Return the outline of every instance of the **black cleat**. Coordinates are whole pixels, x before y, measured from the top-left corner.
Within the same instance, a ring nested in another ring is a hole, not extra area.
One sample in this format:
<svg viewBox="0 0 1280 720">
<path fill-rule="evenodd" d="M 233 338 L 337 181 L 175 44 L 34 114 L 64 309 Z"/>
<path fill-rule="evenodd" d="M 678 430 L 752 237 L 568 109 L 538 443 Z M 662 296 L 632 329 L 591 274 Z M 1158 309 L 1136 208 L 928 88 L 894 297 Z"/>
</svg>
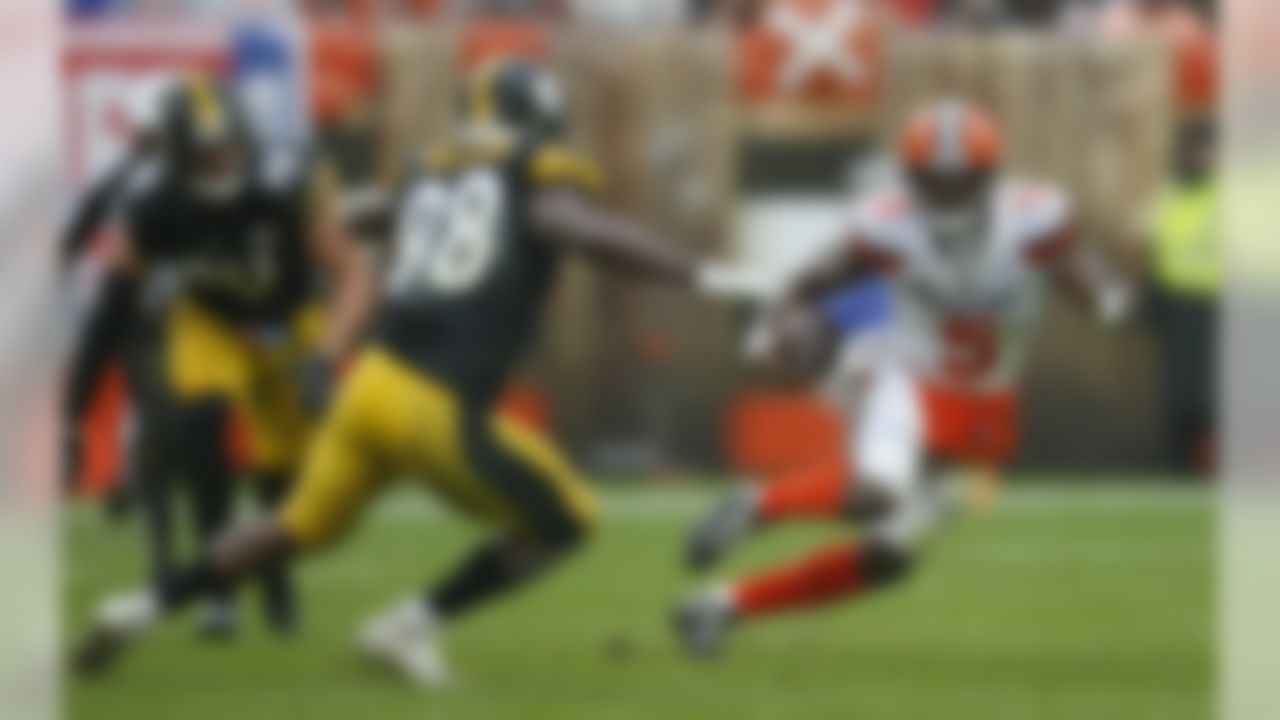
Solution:
<svg viewBox="0 0 1280 720">
<path fill-rule="evenodd" d="M 114 666 L 121 655 L 127 642 L 125 637 L 101 625 L 95 625 L 76 647 L 71 658 L 71 669 L 74 674 L 83 677 L 97 677 L 107 674 Z"/>
<path fill-rule="evenodd" d="M 111 670 L 128 646 L 148 629 L 159 617 L 158 607 L 150 592 L 145 590 L 111 597 L 100 606 L 90 630 L 73 652 L 71 659 L 71 668 L 74 673 L 83 676 L 99 676 Z"/>
</svg>

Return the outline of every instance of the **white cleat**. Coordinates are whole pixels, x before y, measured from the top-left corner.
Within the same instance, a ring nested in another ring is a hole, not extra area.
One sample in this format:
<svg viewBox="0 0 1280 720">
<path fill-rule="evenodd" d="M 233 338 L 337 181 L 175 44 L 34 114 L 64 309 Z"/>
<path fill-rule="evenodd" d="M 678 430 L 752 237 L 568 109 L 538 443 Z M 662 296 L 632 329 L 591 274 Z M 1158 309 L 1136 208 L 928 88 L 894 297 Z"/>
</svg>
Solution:
<svg viewBox="0 0 1280 720">
<path fill-rule="evenodd" d="M 691 570 L 702 571 L 714 566 L 732 546 L 754 531 L 759 524 L 757 509 L 759 488 L 742 486 L 731 491 L 696 525 L 687 542 L 686 561 Z"/>
<path fill-rule="evenodd" d="M 76 649 L 73 659 L 74 670 L 83 675 L 94 675 L 103 673 L 109 670 L 128 645 L 142 636 L 157 622 L 161 615 L 159 605 L 151 589 L 142 589 L 109 597 L 100 605 L 89 632 Z"/>
<path fill-rule="evenodd" d="M 373 618 L 364 625 L 358 637 L 359 650 L 365 658 L 379 666 L 387 669 L 416 686 L 424 688 L 441 688 L 449 685 L 450 675 L 440 644 L 439 636 L 441 628 L 438 620 L 421 599 L 416 597 L 398 604 L 388 611 Z"/>
<path fill-rule="evenodd" d="M 719 655 L 736 616 L 729 591 L 725 588 L 716 588 L 693 596 L 677 607 L 673 615 L 673 627 L 682 645 L 689 654 L 700 659 L 713 659 Z"/>
</svg>

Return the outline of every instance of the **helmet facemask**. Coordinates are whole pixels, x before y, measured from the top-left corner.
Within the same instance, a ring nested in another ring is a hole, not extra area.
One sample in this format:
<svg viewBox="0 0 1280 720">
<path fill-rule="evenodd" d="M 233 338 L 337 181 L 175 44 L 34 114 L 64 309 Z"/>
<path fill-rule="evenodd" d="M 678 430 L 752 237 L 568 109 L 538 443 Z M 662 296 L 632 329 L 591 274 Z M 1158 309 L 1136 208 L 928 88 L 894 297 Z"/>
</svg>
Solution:
<svg viewBox="0 0 1280 720">
<path fill-rule="evenodd" d="M 229 137 L 210 142 L 204 142 L 193 148 L 185 173 L 185 180 L 188 190 L 195 199 L 208 204 L 225 204 L 234 200 L 242 193 L 247 181 L 246 159 L 241 145 Z"/>
<path fill-rule="evenodd" d="M 989 198 L 994 173 L 988 169 L 973 169 L 954 171 L 943 171 L 931 169 L 917 169 L 909 173 L 909 181 L 925 222 L 934 241 L 947 253 L 965 253 L 976 249 L 985 237 L 989 212 Z"/>
</svg>

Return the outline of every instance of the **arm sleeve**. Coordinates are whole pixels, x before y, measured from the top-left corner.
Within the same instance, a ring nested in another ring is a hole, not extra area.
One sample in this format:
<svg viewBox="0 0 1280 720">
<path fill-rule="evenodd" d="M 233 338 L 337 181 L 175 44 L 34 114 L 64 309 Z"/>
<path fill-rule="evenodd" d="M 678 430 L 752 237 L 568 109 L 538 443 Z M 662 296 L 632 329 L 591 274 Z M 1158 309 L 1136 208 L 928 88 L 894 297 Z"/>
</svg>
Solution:
<svg viewBox="0 0 1280 720">
<path fill-rule="evenodd" d="M 94 307 L 76 339 L 68 370 L 65 400 L 65 419 L 70 422 L 78 422 L 87 410 L 99 381 L 112 361 L 119 353 L 136 320 L 138 303 L 138 280 L 121 273 L 114 273 L 106 279 L 101 297 Z"/>
<path fill-rule="evenodd" d="M 106 175 L 89 187 L 86 193 L 78 202 L 59 240 L 59 260 L 63 267 L 67 266 L 81 253 L 101 227 L 108 219 L 113 208 L 125 188 L 132 164 L 132 159 L 126 159 Z"/>
<path fill-rule="evenodd" d="M 1026 218 L 1028 241 L 1025 252 L 1026 260 L 1035 265 L 1046 267 L 1058 266 L 1073 255 L 1076 235 L 1071 204 L 1064 193 L 1046 188 L 1033 188 L 1028 191 Z"/>
</svg>

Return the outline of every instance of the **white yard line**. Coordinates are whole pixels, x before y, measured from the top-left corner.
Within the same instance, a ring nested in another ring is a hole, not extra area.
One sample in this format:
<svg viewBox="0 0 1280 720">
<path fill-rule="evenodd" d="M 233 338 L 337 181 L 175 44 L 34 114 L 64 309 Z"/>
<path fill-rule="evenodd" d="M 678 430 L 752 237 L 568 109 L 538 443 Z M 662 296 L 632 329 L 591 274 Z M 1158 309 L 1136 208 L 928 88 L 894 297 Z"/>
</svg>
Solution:
<svg viewBox="0 0 1280 720">
<path fill-rule="evenodd" d="M 1211 487 L 1199 485 L 1153 483 L 1149 485 L 1126 484 L 1118 485 L 1095 484 L 1091 482 L 1077 487 L 1061 483 L 1032 484 L 1010 487 L 1004 492 L 995 511 L 997 515 L 1079 512 L 1094 514 L 1118 512 L 1129 513 L 1160 513 L 1211 510 L 1216 502 L 1216 495 Z M 692 519 L 708 508 L 724 485 L 657 486 L 640 484 L 628 486 L 614 484 L 597 486 L 606 518 L 623 519 Z M 378 501 L 372 511 L 378 521 L 414 521 L 439 517 L 450 513 L 425 489 L 419 490 L 406 483 Z M 86 503 L 71 507 L 66 514 L 67 521 L 74 523 L 97 519 L 98 508 Z M 246 507 L 241 515 L 254 512 Z"/>
<path fill-rule="evenodd" d="M 1210 509 L 1216 497 L 1209 487 L 1184 485 L 1118 486 L 1090 486 L 1079 488 L 1054 485 L 1041 487 L 1027 486 L 1009 489 L 1000 500 L 996 512 L 1003 514 L 1080 512 L 1101 513 Z M 713 503 L 718 486 L 690 487 L 622 487 L 612 486 L 599 489 L 605 516 L 617 518 L 680 518 L 693 517 Z M 440 514 L 445 510 L 426 493 L 406 488 L 384 499 L 376 511 L 379 517 L 393 520 L 430 517 Z"/>
</svg>

